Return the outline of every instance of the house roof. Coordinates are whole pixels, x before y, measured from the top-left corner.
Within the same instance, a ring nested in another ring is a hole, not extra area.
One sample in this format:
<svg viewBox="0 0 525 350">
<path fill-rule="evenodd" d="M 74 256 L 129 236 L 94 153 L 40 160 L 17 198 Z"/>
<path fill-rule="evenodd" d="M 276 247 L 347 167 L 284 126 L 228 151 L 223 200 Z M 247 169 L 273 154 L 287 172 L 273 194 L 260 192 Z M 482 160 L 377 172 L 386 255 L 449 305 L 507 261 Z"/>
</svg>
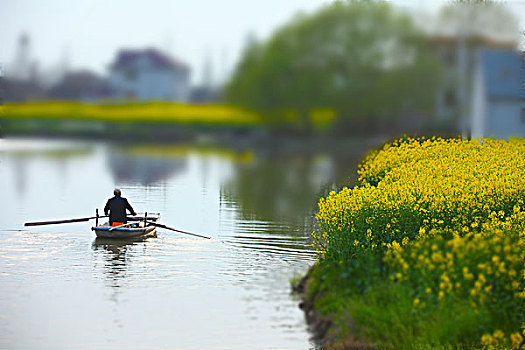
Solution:
<svg viewBox="0 0 525 350">
<path fill-rule="evenodd" d="M 482 72 L 485 78 L 487 95 L 491 97 L 525 98 L 525 56 L 523 52 L 506 50 L 487 49 L 480 52 L 480 60 Z"/>
<path fill-rule="evenodd" d="M 161 52 L 155 49 L 150 48 L 146 49 L 123 49 L 118 52 L 117 57 L 115 61 L 110 67 L 112 69 L 119 69 L 124 68 L 129 65 L 134 63 L 138 59 L 144 57 L 148 57 L 157 67 L 175 70 L 189 70 L 189 67 L 185 64 L 168 56 Z"/>
</svg>

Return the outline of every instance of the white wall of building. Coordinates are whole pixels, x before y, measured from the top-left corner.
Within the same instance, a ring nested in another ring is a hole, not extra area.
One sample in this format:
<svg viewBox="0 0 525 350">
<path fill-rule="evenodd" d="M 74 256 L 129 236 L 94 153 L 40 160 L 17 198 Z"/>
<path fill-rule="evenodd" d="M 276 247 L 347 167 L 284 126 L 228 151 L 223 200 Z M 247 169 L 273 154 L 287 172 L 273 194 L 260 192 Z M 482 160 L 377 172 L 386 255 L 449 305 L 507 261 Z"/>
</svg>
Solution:
<svg viewBox="0 0 525 350">
<path fill-rule="evenodd" d="M 166 67 L 160 67 L 154 64 L 150 58 L 144 56 L 135 60 L 124 68 L 114 68 L 110 74 L 110 83 L 115 91 L 115 97 L 124 99 L 129 98 L 140 100 L 172 100 L 184 102 L 188 101 L 190 89 L 189 82 L 189 74 L 184 70 L 177 70 Z"/>
</svg>

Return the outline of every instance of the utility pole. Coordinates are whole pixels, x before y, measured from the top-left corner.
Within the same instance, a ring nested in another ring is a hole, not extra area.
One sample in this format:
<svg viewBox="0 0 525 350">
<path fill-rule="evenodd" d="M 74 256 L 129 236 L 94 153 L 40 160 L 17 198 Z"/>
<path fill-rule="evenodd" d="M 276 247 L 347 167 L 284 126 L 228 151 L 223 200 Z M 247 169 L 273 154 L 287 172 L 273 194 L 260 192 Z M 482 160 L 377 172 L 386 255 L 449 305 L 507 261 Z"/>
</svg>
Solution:
<svg viewBox="0 0 525 350">
<path fill-rule="evenodd" d="M 13 77 L 19 80 L 26 81 L 30 79 L 31 70 L 30 57 L 30 40 L 28 35 L 24 33 L 20 37 L 18 43 L 17 52 L 15 57 L 15 61 L 13 65 Z"/>
<path fill-rule="evenodd" d="M 466 139 L 466 138 L 470 137 L 470 122 L 468 112 L 467 100 L 468 70 L 468 54 L 466 44 L 466 32 L 463 20 L 460 26 L 458 36 L 458 91 L 459 111 L 459 115 L 461 128 L 462 138 Z"/>
</svg>

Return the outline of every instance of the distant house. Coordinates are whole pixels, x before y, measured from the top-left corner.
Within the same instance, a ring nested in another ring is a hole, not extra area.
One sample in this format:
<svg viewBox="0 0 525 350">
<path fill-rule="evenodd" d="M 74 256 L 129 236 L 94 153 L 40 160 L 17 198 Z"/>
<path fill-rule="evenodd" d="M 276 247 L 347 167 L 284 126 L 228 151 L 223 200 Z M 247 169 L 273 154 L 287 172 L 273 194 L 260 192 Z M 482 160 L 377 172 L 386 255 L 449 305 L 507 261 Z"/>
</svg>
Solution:
<svg viewBox="0 0 525 350">
<path fill-rule="evenodd" d="M 478 57 L 478 53 L 486 48 L 490 48 L 500 50 L 513 50 L 517 45 L 510 41 L 496 41 L 478 36 L 472 36 L 467 38 L 461 39 L 456 35 L 450 33 L 446 35 L 433 35 L 431 39 L 432 46 L 435 54 L 442 64 L 442 76 L 443 80 L 438 88 L 436 96 L 435 113 L 436 121 L 441 124 L 447 124 L 454 129 L 456 129 L 466 136 L 469 132 L 468 120 L 463 116 L 466 114 L 470 115 L 469 110 L 471 106 L 467 106 L 471 98 L 473 91 L 473 77 Z"/>
<path fill-rule="evenodd" d="M 486 49 L 479 52 L 473 77 L 472 90 L 470 124 L 471 138 L 477 138 L 490 137 L 502 139 L 517 136 L 525 137 L 525 53 L 511 50 Z"/>
<path fill-rule="evenodd" d="M 183 102 L 189 100 L 190 90 L 190 68 L 185 64 L 177 61 L 154 49 L 145 49 L 143 50 L 122 50 L 118 53 L 114 63 L 110 67 L 110 74 L 109 78 L 110 84 L 113 90 L 113 97 L 126 99 L 130 98 L 140 100 L 171 100 Z"/>
<path fill-rule="evenodd" d="M 197 86 L 192 89 L 191 94 L 190 100 L 192 103 L 201 104 L 211 103 L 219 101 L 221 97 L 220 90 L 216 88 L 204 86 Z"/>
<path fill-rule="evenodd" d="M 48 98 L 46 90 L 36 82 L 32 81 L 22 81 L 13 79 L 6 77 L 0 77 L 0 103 L 9 102 L 18 102 L 44 100 Z"/>
<path fill-rule="evenodd" d="M 62 79 L 48 90 L 48 95 L 50 99 L 67 100 L 97 100 L 109 98 L 112 96 L 112 91 L 107 79 L 103 78 L 92 72 L 86 70 L 67 72 Z"/>
</svg>

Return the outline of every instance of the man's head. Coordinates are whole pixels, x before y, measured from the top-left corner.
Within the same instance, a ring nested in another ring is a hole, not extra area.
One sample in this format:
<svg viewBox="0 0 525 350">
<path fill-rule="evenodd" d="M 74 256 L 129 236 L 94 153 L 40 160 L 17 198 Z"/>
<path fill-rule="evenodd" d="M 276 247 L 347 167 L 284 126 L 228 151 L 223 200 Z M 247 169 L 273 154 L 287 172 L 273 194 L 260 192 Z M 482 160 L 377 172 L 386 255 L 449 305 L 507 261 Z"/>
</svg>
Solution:
<svg viewBox="0 0 525 350">
<path fill-rule="evenodd" d="M 121 195 L 121 190 L 117 188 L 118 189 L 115 189 L 113 193 L 114 193 L 115 196 L 120 197 Z"/>
</svg>

